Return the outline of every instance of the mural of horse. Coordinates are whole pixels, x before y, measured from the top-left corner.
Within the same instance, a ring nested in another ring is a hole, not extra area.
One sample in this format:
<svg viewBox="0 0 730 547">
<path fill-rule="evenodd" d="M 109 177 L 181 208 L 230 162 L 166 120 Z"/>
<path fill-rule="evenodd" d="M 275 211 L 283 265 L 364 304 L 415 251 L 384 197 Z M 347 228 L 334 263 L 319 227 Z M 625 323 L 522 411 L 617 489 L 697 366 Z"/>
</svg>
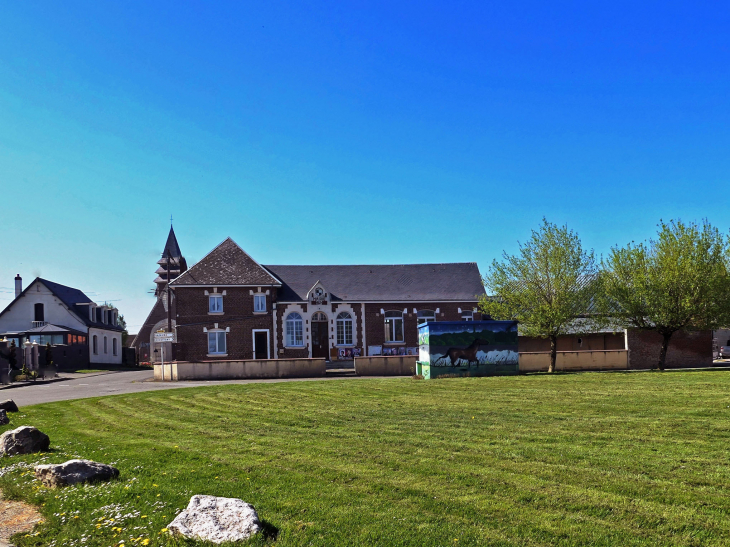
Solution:
<svg viewBox="0 0 730 547">
<path fill-rule="evenodd" d="M 488 345 L 489 342 L 481 339 L 475 339 L 468 347 L 464 348 L 453 347 L 448 349 L 446 353 L 440 358 L 443 359 L 449 358 L 452 366 L 456 365 L 461 358 L 467 361 L 470 366 L 473 361 L 478 365 L 479 361 L 477 356 L 480 346 L 484 345 Z"/>
</svg>

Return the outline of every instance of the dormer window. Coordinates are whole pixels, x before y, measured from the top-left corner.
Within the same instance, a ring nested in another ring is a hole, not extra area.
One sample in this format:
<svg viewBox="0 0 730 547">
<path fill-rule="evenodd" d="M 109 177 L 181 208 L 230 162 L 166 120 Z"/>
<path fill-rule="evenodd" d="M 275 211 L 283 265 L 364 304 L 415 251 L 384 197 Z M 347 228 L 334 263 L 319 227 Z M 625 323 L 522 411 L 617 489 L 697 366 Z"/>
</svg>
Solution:
<svg viewBox="0 0 730 547">
<path fill-rule="evenodd" d="M 223 313 L 222 295 L 218 294 L 210 294 L 209 297 L 209 313 Z"/>
</svg>

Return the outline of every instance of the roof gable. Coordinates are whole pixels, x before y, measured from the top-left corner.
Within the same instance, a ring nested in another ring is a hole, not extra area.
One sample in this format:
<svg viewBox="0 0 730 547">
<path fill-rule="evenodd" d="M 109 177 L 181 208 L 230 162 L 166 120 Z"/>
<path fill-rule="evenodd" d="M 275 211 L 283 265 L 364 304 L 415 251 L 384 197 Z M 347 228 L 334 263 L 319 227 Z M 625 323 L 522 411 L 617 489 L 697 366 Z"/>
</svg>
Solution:
<svg viewBox="0 0 730 547">
<path fill-rule="evenodd" d="M 280 285 L 280 282 L 249 255 L 229 237 L 216 247 L 202 259 L 170 283 L 171 286 L 202 285 L 235 285 L 250 286 L 259 285 L 263 286 Z"/>
<path fill-rule="evenodd" d="M 41 283 L 57 298 L 58 298 L 69 311 L 88 327 L 94 327 L 109 330 L 124 330 L 118 326 L 89 319 L 88 308 L 84 305 L 95 304 L 87 295 L 80 290 L 41 278 L 37 277 L 0 313 L 0 317 L 4 314 L 24 295 L 37 283 Z"/>
<path fill-rule="evenodd" d="M 372 265 L 270 266 L 264 266 L 282 281 L 282 287 L 279 294 L 279 301 L 306 301 L 311 290 L 316 286 L 325 287 L 332 300 L 363 301 L 476 301 L 484 292 L 481 276 L 476 263 L 448 263 L 444 264 Z"/>
</svg>

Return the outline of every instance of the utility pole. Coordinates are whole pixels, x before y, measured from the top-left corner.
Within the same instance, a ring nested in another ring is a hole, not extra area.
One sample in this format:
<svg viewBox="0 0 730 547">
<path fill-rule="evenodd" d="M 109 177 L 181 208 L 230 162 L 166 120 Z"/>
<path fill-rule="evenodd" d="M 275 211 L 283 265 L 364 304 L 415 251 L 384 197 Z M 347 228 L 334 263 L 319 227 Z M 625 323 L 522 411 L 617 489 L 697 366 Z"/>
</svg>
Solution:
<svg viewBox="0 0 730 547">
<path fill-rule="evenodd" d="M 171 300 L 170 277 L 170 262 L 171 258 L 169 249 L 167 249 L 167 312 L 168 332 L 172 332 L 171 317 Z"/>
</svg>

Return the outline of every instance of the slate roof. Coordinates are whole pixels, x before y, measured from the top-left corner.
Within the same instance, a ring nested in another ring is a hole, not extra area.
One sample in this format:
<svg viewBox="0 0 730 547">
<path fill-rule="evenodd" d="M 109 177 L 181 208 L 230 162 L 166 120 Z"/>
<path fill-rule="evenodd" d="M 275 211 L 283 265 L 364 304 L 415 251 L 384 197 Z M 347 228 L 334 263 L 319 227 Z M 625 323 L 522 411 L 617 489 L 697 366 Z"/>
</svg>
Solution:
<svg viewBox="0 0 730 547">
<path fill-rule="evenodd" d="M 201 260 L 171 282 L 170 286 L 201 285 L 214 285 L 277 286 L 281 283 L 252 258 L 229 237 L 220 244 Z"/>
<path fill-rule="evenodd" d="M 171 258 L 180 258 L 182 255 L 175 235 L 172 225 L 166 242 L 166 244 L 162 253 L 162 257 L 166 257 L 169 249 Z"/>
<path fill-rule="evenodd" d="M 333 300 L 360 301 L 432 301 L 436 302 L 449 301 L 476 301 L 484 292 L 481 276 L 476 263 L 447 263 L 441 264 L 373 265 L 263 266 L 282 282 L 278 300 L 283 302 L 300 301 L 306 300 L 307 292 L 319 281 Z"/>
<path fill-rule="evenodd" d="M 88 317 L 88 307 L 79 308 L 76 304 L 88 304 L 94 302 L 84 293 L 77 289 L 38 277 L 23 290 L 22 295 L 27 291 L 37 282 L 41 282 L 58 298 L 65 304 L 68 309 L 72 312 L 84 323 L 89 327 L 93 327 L 102 329 L 122 331 L 123 329 L 119 326 L 101 322 L 91 321 Z M 16 297 L 0 314 L 1 315 L 11 308 L 17 299 Z"/>
</svg>

